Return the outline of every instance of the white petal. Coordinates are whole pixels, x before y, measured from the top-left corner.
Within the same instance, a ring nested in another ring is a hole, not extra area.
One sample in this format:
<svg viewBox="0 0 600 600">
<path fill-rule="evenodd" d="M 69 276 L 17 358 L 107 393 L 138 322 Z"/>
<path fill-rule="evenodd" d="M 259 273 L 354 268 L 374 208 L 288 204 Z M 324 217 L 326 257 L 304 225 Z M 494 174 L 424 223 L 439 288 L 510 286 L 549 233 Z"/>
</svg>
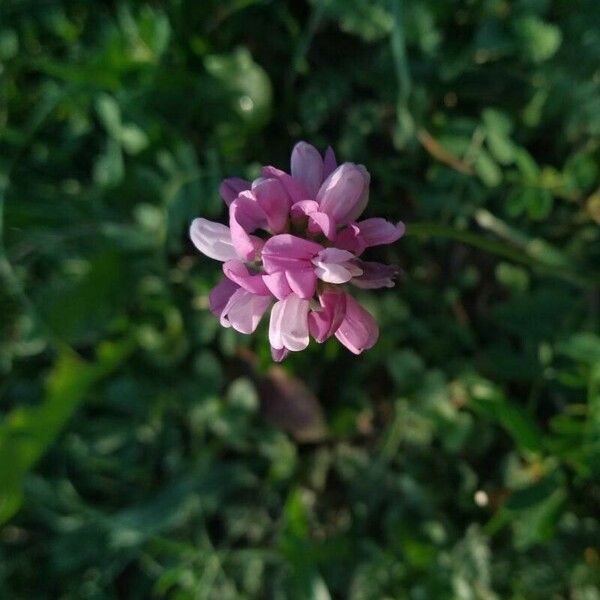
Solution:
<svg viewBox="0 0 600 600">
<path fill-rule="evenodd" d="M 272 347 L 280 351 L 284 347 L 283 343 L 281 327 L 284 316 L 284 312 L 285 300 L 280 300 L 272 307 L 269 328 L 269 340 Z"/>
<path fill-rule="evenodd" d="M 315 272 L 318 278 L 326 282 L 336 284 L 340 284 L 348 282 L 353 276 L 345 264 L 329 263 L 324 263 L 319 261 L 315 266 Z"/>
<path fill-rule="evenodd" d="M 285 347 L 291 351 L 299 351 L 304 349 L 308 346 L 309 342 L 308 313 L 309 309 L 309 300 L 299 298 L 299 297 L 292 293 L 284 302 L 284 316 L 282 324 L 282 337 Z"/>
<path fill-rule="evenodd" d="M 225 261 L 239 258 L 239 257 L 233 246 L 230 229 L 225 225 L 207 220 L 203 218 L 198 218 L 193 220 L 189 232 L 192 241 L 198 250 L 207 256 L 216 260 Z"/>
<path fill-rule="evenodd" d="M 231 326 L 237 331 L 246 334 L 254 333 L 264 313 L 267 309 L 271 302 L 271 296 L 260 296 L 247 291 L 243 289 L 239 289 L 233 294 L 222 313 L 221 320 L 223 326 Z"/>
</svg>

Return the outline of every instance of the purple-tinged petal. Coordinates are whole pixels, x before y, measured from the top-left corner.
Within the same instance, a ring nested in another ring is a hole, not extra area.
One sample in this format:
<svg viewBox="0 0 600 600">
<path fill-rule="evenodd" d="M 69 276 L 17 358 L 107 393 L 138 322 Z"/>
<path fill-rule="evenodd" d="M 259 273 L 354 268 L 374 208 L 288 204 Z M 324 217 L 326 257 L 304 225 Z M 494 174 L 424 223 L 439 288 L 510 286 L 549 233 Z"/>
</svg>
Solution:
<svg viewBox="0 0 600 600">
<path fill-rule="evenodd" d="M 317 342 L 321 343 L 333 335 L 339 327 L 345 315 L 346 298 L 344 292 L 325 291 L 320 295 L 319 299 L 321 306 L 320 310 L 312 310 L 308 317 L 310 334 Z"/>
<path fill-rule="evenodd" d="M 369 177 L 364 167 L 350 163 L 344 163 L 337 168 L 323 183 L 317 195 L 316 199 L 320 206 L 319 210 L 331 216 L 339 226 L 352 222 L 362 211 L 368 201 L 368 193 Z"/>
<path fill-rule="evenodd" d="M 230 220 L 231 236 L 233 244 L 239 256 L 245 260 L 251 261 L 255 259 L 256 253 L 256 249 L 255 244 L 249 234 L 260 227 L 266 227 L 267 223 L 267 219 L 263 210 L 254 199 L 251 192 L 245 191 L 240 194 L 232 203 L 230 207 Z"/>
<path fill-rule="evenodd" d="M 281 232 L 287 227 L 288 214 L 290 206 L 290 202 L 288 194 L 281 183 L 277 179 L 271 178 L 269 179 L 264 179 L 254 185 L 252 190 L 257 202 L 266 215 L 267 223 L 272 232 L 276 234 Z"/>
<path fill-rule="evenodd" d="M 271 293 L 279 300 L 284 299 L 290 295 L 292 291 L 289 285 L 284 271 L 277 271 L 273 273 L 262 275 L 263 281 Z"/>
<path fill-rule="evenodd" d="M 356 204 L 353 209 L 345 219 L 344 222 L 349 223 L 355 221 L 363 212 L 368 204 L 369 198 L 370 178 L 370 174 L 364 166 L 360 164 L 356 166 L 363 175 L 364 185 L 363 191 Z"/>
<path fill-rule="evenodd" d="M 350 252 L 346 250 L 333 247 L 323 249 L 314 259 L 327 263 L 344 263 L 351 260 L 355 259 L 355 256 Z"/>
<path fill-rule="evenodd" d="M 353 276 L 359 275 L 363 272 L 351 262 L 356 258 L 351 252 L 335 248 L 328 248 L 323 250 L 316 256 L 312 260 L 317 277 L 323 281 L 330 283 L 337 284 L 345 283 L 351 280 Z"/>
<path fill-rule="evenodd" d="M 293 270 L 305 268 L 310 265 L 310 259 L 324 248 L 317 243 L 294 236 L 290 234 L 281 234 L 272 237 L 266 242 L 262 250 L 262 255 L 263 265 L 267 273 L 284 270 Z"/>
<path fill-rule="evenodd" d="M 261 169 L 261 173 L 264 178 L 273 178 L 278 179 L 288 193 L 292 204 L 303 200 L 310 199 L 310 196 L 308 192 L 301 183 L 295 180 L 292 176 L 273 166 L 266 166 Z"/>
<path fill-rule="evenodd" d="M 315 197 L 323 180 L 323 160 L 317 149 L 313 146 L 301 140 L 294 146 L 291 157 L 291 175 L 296 181 L 300 182 L 311 198 Z"/>
<path fill-rule="evenodd" d="M 364 272 L 359 276 L 352 277 L 351 284 L 363 289 L 373 289 L 385 287 L 392 288 L 395 284 L 394 280 L 400 272 L 400 268 L 394 265 L 388 265 L 377 262 L 369 262 L 363 261 L 356 259 L 355 264 Z"/>
<path fill-rule="evenodd" d="M 268 308 L 272 301 L 271 296 L 264 296 L 256 295 L 241 288 L 234 292 L 222 312 L 220 320 L 221 324 L 225 327 L 231 327 L 240 333 L 249 334 L 255 331 L 263 315 Z"/>
<path fill-rule="evenodd" d="M 237 284 L 226 278 L 222 280 L 213 288 L 209 294 L 209 310 L 218 318 L 220 318 L 223 311 L 234 292 L 235 292 L 240 288 Z"/>
<path fill-rule="evenodd" d="M 220 223 L 213 222 L 202 218 L 197 218 L 192 221 L 189 232 L 190 237 L 196 248 L 205 255 L 211 258 L 222 261 L 239 258 L 232 240 L 232 233 L 230 228 Z"/>
<path fill-rule="evenodd" d="M 337 167 L 337 162 L 334 151 L 331 146 L 328 146 L 325 153 L 323 163 L 323 180 L 327 179 L 327 178 Z"/>
<path fill-rule="evenodd" d="M 294 203 L 291 208 L 291 212 L 292 218 L 298 219 L 313 214 L 319 210 L 319 206 L 316 201 L 307 199 Z"/>
<path fill-rule="evenodd" d="M 280 350 L 286 348 L 291 351 L 299 351 L 304 349 L 308 346 L 309 340 L 308 321 L 309 301 L 292 294 L 285 299 L 276 302 L 272 309 L 269 330 L 269 338 L 271 346 L 276 350 Z"/>
<path fill-rule="evenodd" d="M 335 240 L 335 247 L 347 250 L 358 256 L 364 251 L 366 247 L 360 236 L 360 231 L 357 224 L 353 223 L 341 230 L 338 234 Z"/>
<path fill-rule="evenodd" d="M 334 241 L 336 234 L 336 225 L 334 220 L 327 214 L 320 212 L 315 212 L 309 216 L 308 227 L 308 231 L 311 233 L 315 233 L 322 232 L 329 240 Z"/>
<path fill-rule="evenodd" d="M 367 247 L 390 244 L 398 240 L 405 233 L 405 225 L 401 222 L 394 224 L 382 218 L 371 218 L 356 223 L 359 230 L 359 236 Z"/>
<path fill-rule="evenodd" d="M 289 351 L 285 348 L 278 349 L 271 347 L 271 352 L 272 358 L 274 362 L 281 362 L 289 355 Z"/>
<path fill-rule="evenodd" d="M 251 189 L 251 184 L 249 181 L 235 177 L 229 178 L 222 181 L 219 187 L 219 194 L 227 205 L 228 207 L 236 199 L 240 192 Z"/>
<path fill-rule="evenodd" d="M 232 260 L 223 263 L 223 271 L 227 278 L 238 285 L 242 288 L 254 294 L 266 296 L 272 295 L 263 280 L 263 275 L 250 272 L 247 266 L 240 260 Z"/>
<path fill-rule="evenodd" d="M 308 217 L 308 231 L 311 233 L 323 233 L 329 239 L 333 241 L 336 235 L 336 225 L 332 218 L 328 215 L 319 211 L 319 206 L 317 202 L 312 200 L 304 200 L 294 204 L 291 209 L 291 214 L 293 219 L 298 220 L 305 216 Z"/>
<path fill-rule="evenodd" d="M 302 269 L 300 270 L 288 270 L 285 274 L 289 285 L 293 292 L 301 298 L 308 299 L 312 298 L 316 289 L 317 278 L 313 269 Z"/>
<path fill-rule="evenodd" d="M 379 334 L 379 329 L 377 323 L 370 313 L 365 310 L 352 296 L 346 293 L 346 307 L 344 319 L 335 333 L 336 338 L 354 354 L 359 354 L 363 351 L 372 347 L 377 341 Z"/>
</svg>

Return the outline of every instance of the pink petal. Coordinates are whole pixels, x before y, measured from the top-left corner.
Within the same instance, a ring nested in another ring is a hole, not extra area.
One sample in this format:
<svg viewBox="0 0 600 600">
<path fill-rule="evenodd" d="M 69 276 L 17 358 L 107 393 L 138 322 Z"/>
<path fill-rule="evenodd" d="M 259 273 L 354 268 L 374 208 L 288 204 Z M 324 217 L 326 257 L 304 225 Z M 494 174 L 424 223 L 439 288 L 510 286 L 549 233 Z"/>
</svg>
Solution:
<svg viewBox="0 0 600 600">
<path fill-rule="evenodd" d="M 324 248 L 315 242 L 309 241 L 290 234 L 280 234 L 272 237 L 266 242 L 262 250 L 262 255 L 263 265 L 267 273 L 283 270 L 293 270 L 305 268 L 312 257 Z"/>
<path fill-rule="evenodd" d="M 226 278 L 218 283 L 211 291 L 209 295 L 209 310 L 218 318 L 219 318 L 234 292 L 238 290 L 240 286 Z"/>
<path fill-rule="evenodd" d="M 312 260 L 317 260 L 326 263 L 343 263 L 355 259 L 355 256 L 350 252 L 346 250 L 332 247 L 320 251 L 318 255 Z"/>
<path fill-rule="evenodd" d="M 323 160 L 317 149 L 313 146 L 305 142 L 301 141 L 294 146 L 291 157 L 291 175 L 296 181 L 300 182 L 311 198 L 315 197 L 323 180 Z"/>
<path fill-rule="evenodd" d="M 323 180 L 327 179 L 327 178 L 337 167 L 337 163 L 336 159 L 335 154 L 331 146 L 328 147 L 325 153 L 323 164 Z"/>
<path fill-rule="evenodd" d="M 321 280 L 328 283 L 337 284 L 342 284 L 351 280 L 353 276 L 351 272 L 343 265 L 337 264 L 327 264 L 319 263 L 315 265 L 315 275 Z"/>
<path fill-rule="evenodd" d="M 319 206 L 317 202 L 312 200 L 304 200 L 294 204 L 291 209 L 292 218 L 299 220 L 304 216 L 308 216 L 308 231 L 311 233 L 317 233 L 321 232 L 329 239 L 334 241 L 336 233 L 336 225 L 332 218 L 328 215 L 319 211 Z"/>
<path fill-rule="evenodd" d="M 233 244 L 239 256 L 245 260 L 251 261 L 255 259 L 256 251 L 255 244 L 249 234 L 260 227 L 265 227 L 267 223 L 266 215 L 262 209 L 254 199 L 251 191 L 244 191 L 232 203 L 230 207 L 230 220 L 231 236 Z"/>
<path fill-rule="evenodd" d="M 222 312 L 220 320 L 221 324 L 225 327 L 231 327 L 240 333 L 249 334 L 255 331 L 263 315 L 270 305 L 272 300 L 271 296 L 259 296 L 240 288 L 231 297 Z"/>
<path fill-rule="evenodd" d="M 323 183 L 317 195 L 316 199 L 320 206 L 320 211 L 325 213 L 332 217 L 338 225 L 346 224 L 355 219 L 357 215 L 361 213 L 368 201 L 368 193 L 369 177 L 364 167 L 350 163 L 344 163 L 335 170 Z"/>
<path fill-rule="evenodd" d="M 317 278 L 313 269 L 305 269 L 301 270 L 294 270 L 286 271 L 286 277 L 289 285 L 293 292 L 301 298 L 309 299 L 313 297 L 316 287 Z"/>
<path fill-rule="evenodd" d="M 314 337 L 320 344 L 333 335 L 339 327 L 344 317 L 346 302 L 345 293 L 339 292 L 325 291 L 319 298 L 321 306 L 321 310 L 312 310 L 309 314 L 308 318 L 310 335 Z"/>
<path fill-rule="evenodd" d="M 270 274 L 264 274 L 262 277 L 266 286 L 273 295 L 279 300 L 287 298 L 292 292 L 287 280 L 285 272 L 281 271 L 278 271 Z"/>
<path fill-rule="evenodd" d="M 276 349 L 272 347 L 271 346 L 271 351 L 272 359 L 276 362 L 281 362 L 288 356 L 289 352 L 286 348 Z"/>
<path fill-rule="evenodd" d="M 345 223 L 349 223 L 355 221 L 363 212 L 368 204 L 369 198 L 370 175 L 364 165 L 355 165 L 363 175 L 364 185 L 363 191 L 358 201 L 353 209 L 345 219 Z"/>
<path fill-rule="evenodd" d="M 362 269 L 363 273 L 360 276 L 352 278 L 351 283 L 356 286 L 363 289 L 373 289 L 385 287 L 391 288 L 395 286 L 394 278 L 398 275 L 400 271 L 399 267 L 392 265 L 388 265 L 377 262 L 368 262 L 357 260 L 354 262 Z"/>
<path fill-rule="evenodd" d="M 309 301 L 298 297 L 292 293 L 288 298 L 276 302 L 271 312 L 269 335 L 270 344 L 274 349 L 279 350 L 286 348 L 291 351 L 299 351 L 305 349 L 309 342 L 308 321 Z"/>
<path fill-rule="evenodd" d="M 337 237 L 335 239 L 335 246 L 339 248 L 347 250 L 358 256 L 364 251 L 366 247 L 360 236 L 360 231 L 357 225 L 354 223 L 349 225 L 338 233 Z"/>
<path fill-rule="evenodd" d="M 219 187 L 219 194 L 228 206 L 236 199 L 240 192 L 250 189 L 251 185 L 249 181 L 235 177 L 229 178 L 222 181 Z"/>
<path fill-rule="evenodd" d="M 359 236 L 367 247 L 388 244 L 395 242 L 405 233 L 405 225 L 401 222 L 394 224 L 382 218 L 370 218 L 357 223 L 359 230 Z"/>
<path fill-rule="evenodd" d="M 346 312 L 343 320 L 335 334 L 338 340 L 352 352 L 355 354 L 359 354 L 363 351 L 372 347 L 377 341 L 379 334 L 379 328 L 374 318 L 350 295 L 346 293 Z"/>
<path fill-rule="evenodd" d="M 310 196 L 308 192 L 301 183 L 285 172 L 272 166 L 266 166 L 261 169 L 262 176 L 266 178 L 275 178 L 279 180 L 289 195 L 292 204 L 303 200 L 310 199 Z"/>
<path fill-rule="evenodd" d="M 341 284 L 350 281 L 354 275 L 362 273 L 356 271 L 356 267 L 349 262 L 356 258 L 353 254 L 345 250 L 334 248 L 327 248 L 319 253 L 312 261 L 317 277 L 323 281 L 335 284 Z"/>
<path fill-rule="evenodd" d="M 270 291 L 264 282 L 261 274 L 251 273 L 246 265 L 241 260 L 232 260 L 223 263 L 223 271 L 227 278 L 246 290 L 254 294 L 266 296 L 271 296 Z"/>
<path fill-rule="evenodd" d="M 290 203 L 289 197 L 282 185 L 277 179 L 272 178 L 262 180 L 253 187 L 253 192 L 259 205 L 265 213 L 268 225 L 273 233 L 279 233 L 286 228 Z"/>
<path fill-rule="evenodd" d="M 300 218 L 304 216 L 308 216 L 319 211 L 319 206 L 317 202 L 313 200 L 303 200 L 293 204 L 291 208 L 291 214 L 293 218 Z"/>
<path fill-rule="evenodd" d="M 197 218 L 192 221 L 189 232 L 190 238 L 198 250 L 207 256 L 214 259 L 222 261 L 239 258 L 232 241 L 232 233 L 229 227 L 222 224 L 210 221 L 203 218 Z"/>
<path fill-rule="evenodd" d="M 336 225 L 334 220 L 327 214 L 320 212 L 315 212 L 309 216 L 308 227 L 308 231 L 311 233 L 315 233 L 322 232 L 329 240 L 334 241 L 336 234 Z"/>
</svg>

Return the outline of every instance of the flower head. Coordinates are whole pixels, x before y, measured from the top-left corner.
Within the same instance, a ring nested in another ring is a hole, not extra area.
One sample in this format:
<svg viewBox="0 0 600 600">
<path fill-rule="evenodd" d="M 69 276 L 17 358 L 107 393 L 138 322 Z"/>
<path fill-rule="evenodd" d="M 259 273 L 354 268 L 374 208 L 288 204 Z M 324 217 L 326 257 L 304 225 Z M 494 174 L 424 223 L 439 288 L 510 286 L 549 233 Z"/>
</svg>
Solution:
<svg viewBox="0 0 600 600">
<path fill-rule="evenodd" d="M 396 266 L 364 261 L 359 258 L 367 247 L 393 243 L 403 235 L 405 227 L 401 222 L 394 224 L 382 218 L 359 219 L 368 202 L 370 177 L 364 166 L 348 163 L 338 165 L 331 147 L 323 157 L 316 148 L 305 142 L 298 142 L 292 152 L 290 174 L 270 165 L 263 167 L 259 178 L 252 182 L 237 178 L 224 179 L 219 189 L 229 211 L 229 226 L 198 218 L 191 223 L 190 236 L 196 248 L 209 257 L 223 262 L 224 279 L 210 292 L 209 306 L 222 325 L 246 334 L 254 332 L 263 316 L 270 309 L 269 339 L 274 360 L 282 361 L 288 353 L 306 349 L 312 336 L 319 344 L 334 336 L 353 353 L 358 354 L 376 344 L 379 333 L 376 321 L 344 288 L 345 283 L 368 289 L 393 286 L 399 270 Z"/>
</svg>

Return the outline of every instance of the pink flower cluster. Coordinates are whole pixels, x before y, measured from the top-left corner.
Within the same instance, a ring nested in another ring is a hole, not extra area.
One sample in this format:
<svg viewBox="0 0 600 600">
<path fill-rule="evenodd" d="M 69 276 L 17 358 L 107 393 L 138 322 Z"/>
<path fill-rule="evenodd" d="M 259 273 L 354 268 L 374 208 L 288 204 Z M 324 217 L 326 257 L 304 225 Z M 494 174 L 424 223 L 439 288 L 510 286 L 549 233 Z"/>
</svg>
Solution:
<svg viewBox="0 0 600 600">
<path fill-rule="evenodd" d="M 358 354 L 374 345 L 380 335 L 376 321 L 341 285 L 348 283 L 360 288 L 392 287 L 399 268 L 381 263 L 363 261 L 359 257 L 367 247 L 393 243 L 404 234 L 404 223 L 393 224 L 380 217 L 357 221 L 368 203 L 370 176 L 364 166 L 351 163 L 337 164 L 333 150 L 329 147 L 323 157 L 311 144 L 299 141 L 291 153 L 291 175 L 270 165 L 263 167 L 259 178 L 252 182 L 237 178 L 224 179 L 219 191 L 229 210 L 229 226 L 198 218 L 191 223 L 190 237 L 198 250 L 209 257 L 223 262 L 224 279 L 211 291 L 209 298 L 210 309 L 224 327 L 232 327 L 245 335 L 254 332 L 265 312 L 273 305 L 270 316 L 269 337 L 274 361 L 282 361 L 289 352 L 301 351 L 308 346 L 310 335 L 320 344 L 333 335 L 353 353 Z"/>
</svg>

